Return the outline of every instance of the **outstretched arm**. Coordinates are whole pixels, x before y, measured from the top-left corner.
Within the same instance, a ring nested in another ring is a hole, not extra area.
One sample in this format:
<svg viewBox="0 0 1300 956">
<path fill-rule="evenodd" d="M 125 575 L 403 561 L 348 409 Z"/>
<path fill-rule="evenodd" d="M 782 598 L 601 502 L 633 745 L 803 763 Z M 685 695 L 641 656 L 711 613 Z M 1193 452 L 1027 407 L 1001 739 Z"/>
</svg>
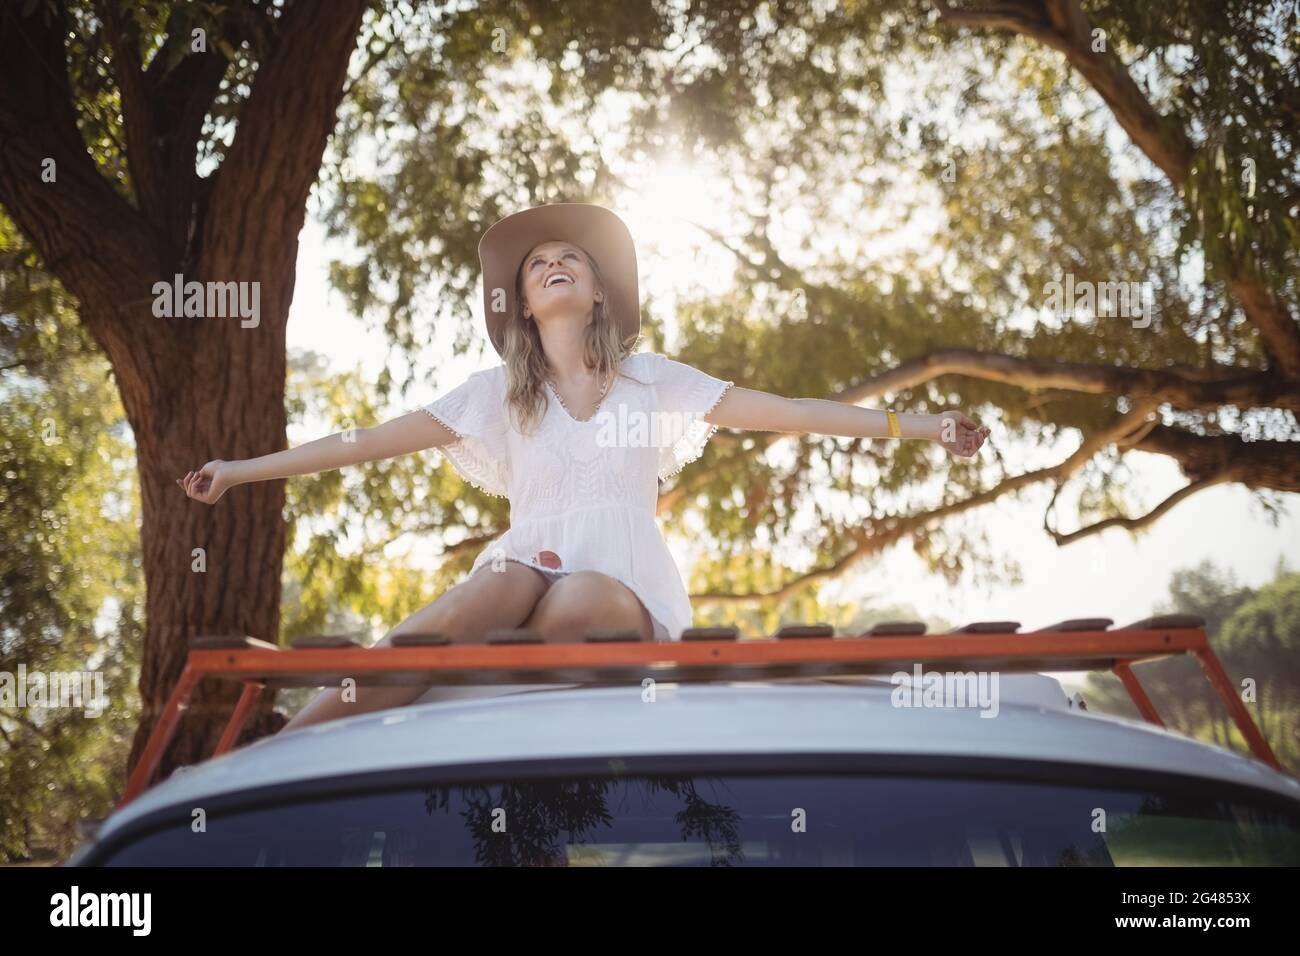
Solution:
<svg viewBox="0 0 1300 956">
<path fill-rule="evenodd" d="M 737 429 L 851 437 L 884 438 L 890 435 L 888 413 L 832 400 L 802 398 L 792 399 L 761 391 L 732 386 L 704 420 L 712 424 Z M 916 438 L 933 440 L 958 457 L 973 457 L 988 436 L 990 430 L 957 411 L 946 411 L 935 414 L 896 413 L 902 438 Z"/>
<path fill-rule="evenodd" d="M 366 462 L 387 459 L 433 447 L 439 447 L 458 440 L 456 434 L 424 411 L 416 410 L 376 426 L 336 433 L 293 448 L 250 459 L 236 461 L 214 460 L 176 482 L 192 498 L 213 505 L 228 488 L 244 483 L 317 473 Z"/>
</svg>

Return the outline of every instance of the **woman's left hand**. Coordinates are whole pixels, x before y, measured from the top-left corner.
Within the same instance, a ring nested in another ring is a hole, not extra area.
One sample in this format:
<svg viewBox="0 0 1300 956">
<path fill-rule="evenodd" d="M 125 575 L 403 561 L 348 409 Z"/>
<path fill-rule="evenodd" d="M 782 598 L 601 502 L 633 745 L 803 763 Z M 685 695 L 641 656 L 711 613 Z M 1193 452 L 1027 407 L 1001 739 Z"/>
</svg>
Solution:
<svg viewBox="0 0 1300 956">
<path fill-rule="evenodd" d="M 959 411 L 946 411 L 938 414 L 939 424 L 939 434 L 938 443 L 955 456 L 969 458 L 975 455 L 990 433 L 989 428 L 981 425 Z"/>
</svg>

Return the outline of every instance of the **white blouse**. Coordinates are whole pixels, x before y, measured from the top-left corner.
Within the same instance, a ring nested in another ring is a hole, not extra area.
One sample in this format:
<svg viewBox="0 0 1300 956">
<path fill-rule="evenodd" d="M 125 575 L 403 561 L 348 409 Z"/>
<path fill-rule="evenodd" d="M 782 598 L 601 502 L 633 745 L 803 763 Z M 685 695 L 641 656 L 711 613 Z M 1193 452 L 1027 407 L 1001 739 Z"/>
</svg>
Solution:
<svg viewBox="0 0 1300 956">
<path fill-rule="evenodd" d="M 505 405 L 506 371 L 504 364 L 471 374 L 464 383 L 422 408 L 459 437 L 440 449 L 463 477 L 486 492 L 509 499 L 510 527 L 481 551 L 469 572 L 510 559 L 534 567 L 553 577 L 579 570 L 596 570 L 622 582 L 638 596 L 656 622 L 656 637 L 677 640 L 693 619 L 687 591 L 655 518 L 658 484 L 698 457 L 716 428 L 703 420 L 733 384 L 656 353 L 642 352 L 628 356 L 594 414 L 583 422 L 572 417 L 549 387 L 545 414 L 527 437 L 516 429 Z M 545 550 L 559 557 L 559 568 L 549 568 L 537 558 Z"/>
</svg>

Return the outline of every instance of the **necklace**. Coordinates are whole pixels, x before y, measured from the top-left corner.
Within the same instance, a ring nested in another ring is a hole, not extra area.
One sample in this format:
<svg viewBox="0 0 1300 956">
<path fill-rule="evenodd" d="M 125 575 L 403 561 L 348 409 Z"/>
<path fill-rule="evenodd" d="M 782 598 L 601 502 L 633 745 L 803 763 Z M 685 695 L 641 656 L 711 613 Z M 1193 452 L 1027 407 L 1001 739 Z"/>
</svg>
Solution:
<svg viewBox="0 0 1300 956">
<path fill-rule="evenodd" d="M 568 416 L 576 422 L 586 422 L 591 420 L 599 410 L 609 386 L 609 379 L 606 379 L 601 385 L 599 393 L 600 397 L 592 413 L 592 415 L 585 419 L 578 419 L 568 407 L 558 390 L 549 376 L 547 378 L 547 384 L 553 394 Z"/>
</svg>

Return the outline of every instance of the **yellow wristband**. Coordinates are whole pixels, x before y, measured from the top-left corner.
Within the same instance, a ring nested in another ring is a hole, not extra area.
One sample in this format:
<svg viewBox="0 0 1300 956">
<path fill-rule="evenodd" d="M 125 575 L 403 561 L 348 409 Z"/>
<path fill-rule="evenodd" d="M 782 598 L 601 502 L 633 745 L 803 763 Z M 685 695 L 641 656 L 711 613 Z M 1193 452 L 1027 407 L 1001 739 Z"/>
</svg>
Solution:
<svg viewBox="0 0 1300 956">
<path fill-rule="evenodd" d="M 901 430 L 896 413 L 891 410 L 887 412 L 890 437 L 896 438 L 901 437 Z"/>
</svg>

